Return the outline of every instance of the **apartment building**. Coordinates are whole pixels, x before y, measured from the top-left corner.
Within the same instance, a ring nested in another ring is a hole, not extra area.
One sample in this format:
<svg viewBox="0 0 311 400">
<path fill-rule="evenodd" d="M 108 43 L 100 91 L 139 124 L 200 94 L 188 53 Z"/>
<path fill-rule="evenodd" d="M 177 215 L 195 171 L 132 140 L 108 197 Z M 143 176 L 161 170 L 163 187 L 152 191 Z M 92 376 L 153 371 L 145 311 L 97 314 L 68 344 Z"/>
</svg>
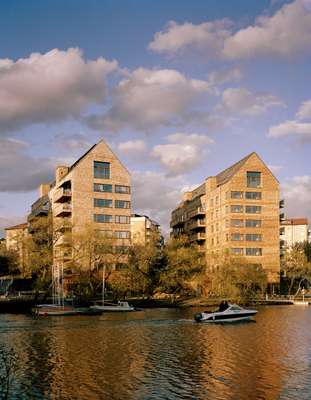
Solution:
<svg viewBox="0 0 311 400">
<path fill-rule="evenodd" d="M 160 226 L 158 223 L 151 219 L 146 215 L 132 214 L 131 219 L 131 235 L 133 244 L 139 244 L 144 245 L 148 243 L 152 238 L 156 236 L 159 240 L 161 239 Z"/>
<path fill-rule="evenodd" d="M 7 250 L 14 250 L 18 252 L 19 258 L 19 267 L 22 272 L 25 272 L 26 268 L 26 257 L 27 259 L 26 245 L 25 241 L 27 240 L 28 234 L 28 224 L 26 223 L 16 225 L 12 226 L 5 229 L 6 233 L 6 240 L 5 242 Z"/>
<path fill-rule="evenodd" d="M 293 218 L 291 219 L 285 219 L 281 221 L 280 228 L 280 240 L 281 252 L 283 255 L 286 250 L 291 248 L 294 244 L 299 243 L 310 240 L 310 232 L 308 224 L 308 218 Z"/>
<path fill-rule="evenodd" d="M 207 258 L 213 253 L 228 251 L 234 256 L 244 256 L 250 264 L 261 265 L 267 273 L 269 284 L 279 284 L 280 262 L 279 231 L 280 225 L 280 218 L 279 183 L 270 170 L 255 152 L 253 152 L 235 164 L 216 175 L 209 177 L 196 189 L 183 195 L 183 202 L 172 212 L 170 225 L 172 229 L 171 235 L 176 236 L 186 233 L 192 242 L 196 243 Z"/>
</svg>

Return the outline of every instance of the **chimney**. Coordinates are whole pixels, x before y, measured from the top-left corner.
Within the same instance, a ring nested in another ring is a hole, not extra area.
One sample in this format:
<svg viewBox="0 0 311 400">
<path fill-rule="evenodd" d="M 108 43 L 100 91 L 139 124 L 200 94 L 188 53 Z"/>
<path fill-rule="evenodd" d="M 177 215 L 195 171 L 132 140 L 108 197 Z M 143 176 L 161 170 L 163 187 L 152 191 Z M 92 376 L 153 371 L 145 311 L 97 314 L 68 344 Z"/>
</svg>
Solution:
<svg viewBox="0 0 311 400">
<path fill-rule="evenodd" d="M 50 184 L 40 184 L 39 189 L 39 198 L 42 198 L 44 196 L 48 195 L 48 194 L 50 190 Z"/>
</svg>

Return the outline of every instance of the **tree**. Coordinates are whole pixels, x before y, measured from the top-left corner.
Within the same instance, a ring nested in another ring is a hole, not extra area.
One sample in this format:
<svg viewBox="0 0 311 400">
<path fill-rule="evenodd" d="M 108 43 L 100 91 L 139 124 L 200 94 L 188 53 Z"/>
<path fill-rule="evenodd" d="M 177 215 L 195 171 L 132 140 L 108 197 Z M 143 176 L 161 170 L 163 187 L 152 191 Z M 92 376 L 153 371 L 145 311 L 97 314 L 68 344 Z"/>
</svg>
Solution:
<svg viewBox="0 0 311 400">
<path fill-rule="evenodd" d="M 17 250 L 11 249 L 10 250 L 6 249 L 5 245 L 1 243 L 0 248 L 0 276 L 9 275 L 13 274 L 14 275 L 18 274 L 20 273 L 19 266 L 19 254 Z"/>
<path fill-rule="evenodd" d="M 303 248 L 299 244 L 288 250 L 287 250 L 281 261 L 281 267 L 284 277 L 287 282 L 288 286 L 288 294 L 292 296 L 292 291 L 296 286 L 296 293 L 298 293 L 301 288 L 301 286 L 304 282 L 308 284 L 311 282 L 311 264 L 308 260 Z"/>
<path fill-rule="evenodd" d="M 196 245 L 190 243 L 188 238 L 185 236 L 177 238 L 171 238 L 165 247 L 164 251 L 165 261 L 165 265 L 160 277 L 160 287 L 167 293 L 174 294 L 185 294 L 193 291 L 193 280 L 198 277 L 204 269 L 204 265 L 205 263 Z"/>
<path fill-rule="evenodd" d="M 219 297 L 235 298 L 243 300 L 254 296 L 258 293 L 264 293 L 267 285 L 267 278 L 266 274 L 260 265 L 251 264 L 243 257 L 231 256 L 227 251 L 219 254 L 210 255 L 208 265 L 207 272 L 208 279 L 206 279 L 209 293 L 214 296 Z"/>
</svg>

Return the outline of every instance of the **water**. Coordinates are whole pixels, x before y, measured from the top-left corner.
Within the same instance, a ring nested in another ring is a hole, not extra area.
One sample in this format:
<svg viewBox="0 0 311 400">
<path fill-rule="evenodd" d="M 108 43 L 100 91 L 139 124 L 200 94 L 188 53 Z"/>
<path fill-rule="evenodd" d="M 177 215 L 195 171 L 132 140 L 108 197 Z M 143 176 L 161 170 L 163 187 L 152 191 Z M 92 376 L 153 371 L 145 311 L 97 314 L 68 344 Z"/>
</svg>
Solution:
<svg viewBox="0 0 311 400">
<path fill-rule="evenodd" d="M 110 400 L 153 399 L 219 399 L 223 400 L 264 399 L 311 399 L 311 307 L 287 306 L 261 307 L 255 322 L 221 325 L 198 324 L 191 320 L 196 309 L 179 310 L 173 309 L 156 309 L 120 315 L 59 317 L 38 319 L 20 315 L 0 315 L 0 343 L 14 350 L 18 357 L 19 362 L 10 399 L 59 399 L 63 400 L 106 399 Z"/>
</svg>

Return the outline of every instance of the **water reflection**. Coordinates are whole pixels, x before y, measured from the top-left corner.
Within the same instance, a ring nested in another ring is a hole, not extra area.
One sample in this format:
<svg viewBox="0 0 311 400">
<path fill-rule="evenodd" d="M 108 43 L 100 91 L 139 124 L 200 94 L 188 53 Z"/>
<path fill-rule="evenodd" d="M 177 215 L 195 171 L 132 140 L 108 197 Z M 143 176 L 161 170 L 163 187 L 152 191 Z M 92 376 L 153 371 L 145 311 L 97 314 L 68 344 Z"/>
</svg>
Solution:
<svg viewBox="0 0 311 400">
<path fill-rule="evenodd" d="M 19 358 L 19 370 L 15 382 L 13 398 L 20 399 L 194 399 L 311 399 L 310 338 L 311 309 L 284 306 L 262 308 L 258 314 L 255 323 L 244 323 L 233 325 L 219 325 L 197 324 L 192 321 L 193 310 L 152 310 L 124 315 L 106 315 L 102 317 L 69 317 L 34 319 L 24 316 L 0 315 L 0 339 L 8 348 L 13 347 Z"/>
</svg>

